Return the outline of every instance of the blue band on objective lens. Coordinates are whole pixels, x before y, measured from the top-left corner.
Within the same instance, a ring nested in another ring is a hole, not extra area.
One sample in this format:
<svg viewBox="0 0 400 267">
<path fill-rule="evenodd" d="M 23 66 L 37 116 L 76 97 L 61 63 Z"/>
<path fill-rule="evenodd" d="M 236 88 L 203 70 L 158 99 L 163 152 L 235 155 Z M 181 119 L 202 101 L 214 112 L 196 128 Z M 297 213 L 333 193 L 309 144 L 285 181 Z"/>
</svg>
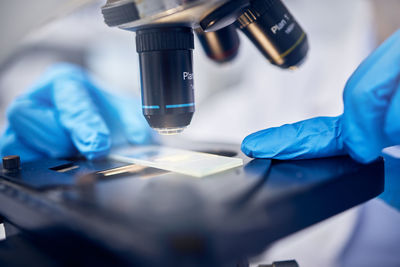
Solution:
<svg viewBox="0 0 400 267">
<path fill-rule="evenodd" d="M 160 106 L 156 105 L 151 105 L 153 106 L 142 106 L 143 109 L 160 109 Z"/>
<path fill-rule="evenodd" d="M 172 105 L 168 105 L 164 106 L 168 109 L 173 108 L 175 108 L 190 107 L 196 105 L 193 103 L 189 103 L 185 104 L 180 104 Z"/>
</svg>

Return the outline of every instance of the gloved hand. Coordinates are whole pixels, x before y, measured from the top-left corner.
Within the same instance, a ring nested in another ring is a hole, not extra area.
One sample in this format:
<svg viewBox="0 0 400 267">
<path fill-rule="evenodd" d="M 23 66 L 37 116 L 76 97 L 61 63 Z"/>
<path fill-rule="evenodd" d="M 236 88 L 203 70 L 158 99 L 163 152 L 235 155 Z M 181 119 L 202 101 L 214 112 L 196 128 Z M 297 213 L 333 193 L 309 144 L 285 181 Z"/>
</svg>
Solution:
<svg viewBox="0 0 400 267">
<path fill-rule="evenodd" d="M 120 145 L 128 142 L 134 144 L 148 143 L 151 139 L 149 128 L 141 113 L 140 102 L 136 99 L 120 98 L 103 91 L 89 76 L 85 71 L 78 67 L 68 64 L 57 64 L 49 69 L 40 79 L 38 83 L 31 88 L 28 93 L 16 99 L 8 111 L 8 117 L 9 125 L 0 139 L 0 155 L 20 155 L 22 161 L 28 161 L 46 157 L 61 158 L 75 156 L 81 154 L 90 159 L 103 156 L 108 152 L 111 146 Z"/>
<path fill-rule="evenodd" d="M 361 162 L 366 163 L 376 159 L 380 154 L 382 149 L 389 146 L 400 144 L 400 31 L 397 32 L 387 40 L 361 64 L 348 81 L 344 90 L 344 113 L 337 117 L 319 117 L 279 127 L 263 130 L 247 136 L 242 143 L 242 151 L 250 157 L 284 159 L 301 159 L 323 157 L 346 154 Z"/>
</svg>

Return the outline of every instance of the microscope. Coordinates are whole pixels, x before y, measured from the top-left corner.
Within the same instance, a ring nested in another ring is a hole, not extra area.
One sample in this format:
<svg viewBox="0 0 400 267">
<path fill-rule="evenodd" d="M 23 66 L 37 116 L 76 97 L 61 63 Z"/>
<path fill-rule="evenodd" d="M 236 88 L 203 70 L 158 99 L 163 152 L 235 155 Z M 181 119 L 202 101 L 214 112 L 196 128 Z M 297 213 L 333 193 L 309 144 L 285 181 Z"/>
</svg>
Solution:
<svg viewBox="0 0 400 267">
<path fill-rule="evenodd" d="M 80 157 L 65 159 L 45 158 L 30 162 L 20 162 L 20 156 L 5 156 L 0 163 L 0 223 L 4 222 L 6 238 L 0 242 L 0 266 L 30 266 L 33 262 L 38 266 L 216 266 L 249 266 L 248 262 L 278 240 L 318 223 L 375 197 L 384 192 L 385 172 L 389 181 L 398 178 L 397 160 L 388 157 L 386 167 L 382 158 L 366 165 L 356 162 L 348 156 L 287 161 L 278 161 L 266 159 L 251 159 L 245 156 L 236 145 L 214 143 L 202 143 L 180 140 L 174 147 L 227 157 L 234 156 L 243 160 L 243 165 L 211 175 L 204 179 L 193 179 L 187 174 L 129 163 L 115 157 L 87 160 Z M 303 62 L 308 50 L 307 36 L 280 0 L 109 0 L 103 8 L 104 19 L 108 25 L 136 32 L 136 45 L 140 63 L 143 112 L 149 124 L 163 134 L 179 133 L 189 125 L 194 111 L 192 52 L 194 48 L 194 33 L 198 37 L 208 57 L 218 63 L 229 62 L 238 54 L 239 44 L 238 31 L 242 31 L 271 63 L 283 69 L 295 68 Z M 142 149 L 149 146 L 132 146 L 132 155 L 154 156 Z M 260 266 L 298 266 L 294 260 Z M 65 4 L 89 2 L 94 0 L 64 0 Z M 37 6 L 36 1 L 25 1 L 23 10 L 30 10 L 25 5 Z M 47 19 L 50 13 L 41 11 L 47 5 L 41 5 L 39 9 Z M 17 0 L 10 1 L 17 10 L 21 10 Z M 13 39 L 8 37 L 7 47 L 12 47 Z M 0 14 L 9 14 L 11 10 L 0 9 Z M 56 1 L 44 0 L 56 7 Z M 0 60 L 5 51 L 1 46 Z M 180 161 L 179 157 L 175 157 L 171 162 Z M 28 26 L 35 25 L 21 19 Z M 32 19 L 43 18 L 35 14 Z"/>
<path fill-rule="evenodd" d="M 290 12 L 280 0 L 126 0 L 108 0 L 102 8 L 105 23 L 111 27 L 115 26 L 136 33 L 136 48 L 139 56 L 142 105 L 143 113 L 149 125 L 159 133 L 164 135 L 181 133 L 190 123 L 195 110 L 194 91 L 193 55 L 195 33 L 208 57 L 219 64 L 231 61 L 238 53 L 240 43 L 238 31 L 242 31 L 252 42 L 270 63 L 284 69 L 296 69 L 304 60 L 308 50 L 307 36 Z"/>
</svg>

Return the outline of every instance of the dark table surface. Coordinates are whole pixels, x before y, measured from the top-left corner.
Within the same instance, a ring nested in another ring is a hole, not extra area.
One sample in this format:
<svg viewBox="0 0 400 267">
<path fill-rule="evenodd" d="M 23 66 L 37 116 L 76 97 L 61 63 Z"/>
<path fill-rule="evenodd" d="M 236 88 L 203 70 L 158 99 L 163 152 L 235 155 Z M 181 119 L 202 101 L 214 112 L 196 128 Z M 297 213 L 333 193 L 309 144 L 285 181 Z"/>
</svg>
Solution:
<svg viewBox="0 0 400 267">
<path fill-rule="evenodd" d="M 12 257 L 9 247 L 14 247 L 14 252 L 21 254 L 27 251 L 27 261 L 41 255 L 39 251 L 48 258 L 46 263 L 50 265 L 62 262 L 66 265 L 108 265 L 113 264 L 147 266 L 233 266 L 261 252 L 274 241 L 328 218 L 377 196 L 384 190 L 384 167 L 382 159 L 367 165 L 356 163 L 348 157 L 340 157 L 312 160 L 290 161 L 251 160 L 242 154 L 237 146 L 218 144 L 191 144 L 184 147 L 229 156 L 236 155 L 244 159 L 244 166 L 200 179 L 150 168 L 134 172 L 110 175 L 95 172 L 127 165 L 119 162 L 105 160 L 91 161 L 69 161 L 47 160 L 23 164 L 21 171 L 13 174 L 0 171 L 0 213 L 10 225 L 15 225 L 21 234 L 8 239 L 0 247 L 0 259 L 5 247 L 10 263 L 21 257 Z M 398 161 L 390 157 L 386 175 L 397 176 Z M 21 239 L 25 240 L 24 245 L 18 245 Z M 35 252 L 29 251 L 28 247 L 32 247 Z M 59 172 L 62 168 L 70 171 Z"/>
</svg>

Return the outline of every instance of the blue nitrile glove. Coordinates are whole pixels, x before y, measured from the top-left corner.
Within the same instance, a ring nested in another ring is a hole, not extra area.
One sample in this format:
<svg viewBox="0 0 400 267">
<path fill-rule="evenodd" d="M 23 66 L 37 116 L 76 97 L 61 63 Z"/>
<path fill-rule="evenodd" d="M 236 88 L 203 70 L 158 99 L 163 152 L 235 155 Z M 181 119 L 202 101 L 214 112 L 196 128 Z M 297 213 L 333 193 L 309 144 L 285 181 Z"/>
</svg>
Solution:
<svg viewBox="0 0 400 267">
<path fill-rule="evenodd" d="M 400 144 L 400 31 L 397 32 L 387 40 L 361 64 L 348 81 L 344 90 L 344 113 L 337 117 L 319 117 L 257 132 L 246 137 L 241 145 L 244 153 L 251 157 L 262 158 L 289 159 L 302 159 L 333 156 L 347 154 L 358 161 L 365 163 L 372 161 L 380 155 L 383 148 L 394 145 Z M 398 201 L 386 199 L 389 203 L 399 208 Z M 399 192 L 397 188 L 385 189 Z M 400 180 L 396 183 L 400 184 Z"/>
<path fill-rule="evenodd" d="M 337 117 L 319 117 L 279 127 L 263 130 L 247 136 L 242 143 L 242 151 L 250 157 L 285 159 L 299 159 L 334 156 L 347 153 L 356 160 L 365 163 L 376 159 L 380 154 L 383 148 L 393 145 L 400 144 L 400 30 L 386 41 L 360 65 L 347 82 L 344 92 L 344 113 Z"/>
<path fill-rule="evenodd" d="M 16 99 L 7 112 L 9 124 L 6 130 L 0 139 L 0 155 L 19 155 L 24 162 L 45 157 L 60 158 L 75 156 L 81 154 L 90 159 L 106 155 L 111 146 L 127 143 L 138 144 L 149 142 L 151 138 L 150 132 L 146 122 L 141 113 L 139 99 L 120 98 L 104 91 L 94 82 L 84 70 L 76 66 L 68 64 L 58 64 L 51 67 L 26 94 Z"/>
</svg>

